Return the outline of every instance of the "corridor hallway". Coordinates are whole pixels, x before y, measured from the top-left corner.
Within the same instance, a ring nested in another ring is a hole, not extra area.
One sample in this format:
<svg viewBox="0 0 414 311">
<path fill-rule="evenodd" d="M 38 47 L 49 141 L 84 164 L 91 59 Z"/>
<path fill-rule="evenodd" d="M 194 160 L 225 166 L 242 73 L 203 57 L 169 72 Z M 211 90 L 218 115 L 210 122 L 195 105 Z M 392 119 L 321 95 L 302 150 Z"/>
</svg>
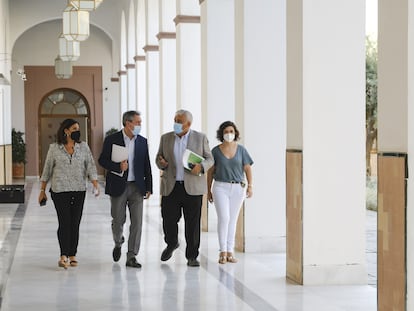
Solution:
<svg viewBox="0 0 414 311">
<path fill-rule="evenodd" d="M 236 253 L 240 263 L 221 265 L 217 264 L 218 255 L 217 238 L 215 223 L 210 224 L 211 231 L 201 233 L 200 268 L 187 267 L 184 252 L 183 229 L 180 225 L 180 246 L 171 259 L 163 264 L 160 260 L 160 255 L 165 246 L 163 240 L 158 199 L 153 196 L 144 207 L 143 235 L 140 252 L 137 259 L 143 266 L 140 270 L 125 267 L 125 243 L 123 247 L 121 260 L 115 264 L 112 259 L 113 245 L 110 226 L 110 204 L 108 196 L 101 194 L 97 199 L 88 191 L 82 220 L 78 253 L 79 266 L 65 270 L 57 266 L 59 251 L 56 234 L 57 224 L 56 214 L 49 196 L 46 208 L 38 206 L 39 184 L 37 180 L 28 180 L 26 186 L 26 205 L 0 204 L 2 249 L 0 253 L 1 273 L 1 311 L 40 310 L 44 311 L 53 310 L 101 310 L 209 310 L 226 311 L 230 310 L 317 311 L 376 311 L 376 288 L 372 286 L 298 286 L 285 279 L 285 254 Z M 210 217 L 214 223 L 215 210 L 210 209 Z M 128 230 L 129 219 L 124 230 Z"/>
</svg>

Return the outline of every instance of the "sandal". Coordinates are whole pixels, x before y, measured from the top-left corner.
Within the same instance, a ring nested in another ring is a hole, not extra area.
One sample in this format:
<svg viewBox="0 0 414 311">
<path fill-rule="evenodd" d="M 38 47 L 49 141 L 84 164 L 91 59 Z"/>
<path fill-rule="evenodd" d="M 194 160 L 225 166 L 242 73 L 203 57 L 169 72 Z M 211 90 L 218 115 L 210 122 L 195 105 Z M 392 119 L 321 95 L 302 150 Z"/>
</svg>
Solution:
<svg viewBox="0 0 414 311">
<path fill-rule="evenodd" d="M 78 266 L 78 261 L 77 261 L 75 256 L 70 256 L 69 258 L 70 266 L 74 267 Z"/>
<path fill-rule="evenodd" d="M 65 256 L 61 256 L 59 261 L 58 262 L 58 266 L 63 268 L 66 269 L 67 269 L 69 264 L 68 261 L 67 257 Z"/>
<path fill-rule="evenodd" d="M 233 263 L 237 263 L 239 261 L 230 253 L 228 253 L 227 258 L 227 262 Z"/>
<path fill-rule="evenodd" d="M 220 252 L 218 263 L 223 264 L 225 264 L 227 261 L 226 252 Z"/>
</svg>

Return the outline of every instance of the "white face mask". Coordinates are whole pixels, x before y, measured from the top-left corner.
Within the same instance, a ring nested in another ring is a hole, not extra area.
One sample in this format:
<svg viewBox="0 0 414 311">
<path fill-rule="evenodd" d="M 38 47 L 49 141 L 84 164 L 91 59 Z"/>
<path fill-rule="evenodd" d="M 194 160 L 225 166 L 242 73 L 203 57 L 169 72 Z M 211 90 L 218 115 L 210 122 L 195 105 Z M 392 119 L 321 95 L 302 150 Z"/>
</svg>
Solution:
<svg viewBox="0 0 414 311">
<path fill-rule="evenodd" d="M 223 135 L 224 140 L 227 142 L 232 142 L 235 138 L 235 134 L 233 133 L 227 133 Z"/>
</svg>

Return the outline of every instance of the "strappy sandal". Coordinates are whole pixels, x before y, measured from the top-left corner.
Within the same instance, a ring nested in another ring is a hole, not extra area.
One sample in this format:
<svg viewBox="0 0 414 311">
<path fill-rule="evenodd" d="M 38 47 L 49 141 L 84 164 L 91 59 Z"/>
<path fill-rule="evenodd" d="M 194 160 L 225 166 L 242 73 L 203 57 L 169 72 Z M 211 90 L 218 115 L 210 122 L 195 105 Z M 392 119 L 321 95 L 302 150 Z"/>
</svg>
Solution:
<svg viewBox="0 0 414 311">
<path fill-rule="evenodd" d="M 231 253 L 227 255 L 227 262 L 233 263 L 237 263 L 239 261 L 234 257 L 233 256 Z"/>
<path fill-rule="evenodd" d="M 78 261 L 77 261 L 75 256 L 70 256 L 69 259 L 70 266 L 74 267 L 78 266 Z"/>
<path fill-rule="evenodd" d="M 218 263 L 223 264 L 224 264 L 228 261 L 227 260 L 226 252 L 221 252 L 219 256 L 219 258 Z"/>
<path fill-rule="evenodd" d="M 58 262 L 58 266 L 63 268 L 66 269 L 67 269 L 69 264 L 68 260 L 66 256 L 61 256 L 59 261 Z"/>
</svg>

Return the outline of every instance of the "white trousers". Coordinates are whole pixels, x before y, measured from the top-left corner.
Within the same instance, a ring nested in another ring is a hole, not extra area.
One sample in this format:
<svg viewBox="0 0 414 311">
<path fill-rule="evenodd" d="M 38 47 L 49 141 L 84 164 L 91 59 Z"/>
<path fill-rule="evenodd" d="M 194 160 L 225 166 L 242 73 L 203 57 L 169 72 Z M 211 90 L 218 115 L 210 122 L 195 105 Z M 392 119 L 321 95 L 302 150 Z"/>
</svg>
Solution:
<svg viewBox="0 0 414 311">
<path fill-rule="evenodd" d="M 240 184 L 236 184 L 214 181 L 212 191 L 213 199 L 217 214 L 218 222 L 217 227 L 220 252 L 233 252 L 235 241 L 236 225 L 241 206 L 246 196 L 246 188 L 241 186 Z"/>
</svg>

